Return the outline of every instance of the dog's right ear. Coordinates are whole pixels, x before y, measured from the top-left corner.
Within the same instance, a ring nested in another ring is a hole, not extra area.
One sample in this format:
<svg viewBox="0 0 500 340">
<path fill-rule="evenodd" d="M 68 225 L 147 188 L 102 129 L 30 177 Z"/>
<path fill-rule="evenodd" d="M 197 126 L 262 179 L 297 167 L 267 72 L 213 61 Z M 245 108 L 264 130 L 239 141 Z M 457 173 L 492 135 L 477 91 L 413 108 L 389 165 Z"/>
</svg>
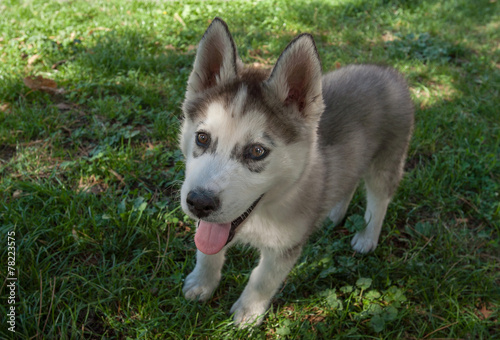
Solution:
<svg viewBox="0 0 500 340">
<path fill-rule="evenodd" d="M 236 47 L 227 25 L 222 19 L 216 17 L 209 26 L 202 38 L 199 44 L 192 72 L 188 80 L 188 86 L 186 96 L 188 97 L 193 94 L 203 91 L 213 86 L 227 82 L 237 77 L 238 57 Z"/>
</svg>

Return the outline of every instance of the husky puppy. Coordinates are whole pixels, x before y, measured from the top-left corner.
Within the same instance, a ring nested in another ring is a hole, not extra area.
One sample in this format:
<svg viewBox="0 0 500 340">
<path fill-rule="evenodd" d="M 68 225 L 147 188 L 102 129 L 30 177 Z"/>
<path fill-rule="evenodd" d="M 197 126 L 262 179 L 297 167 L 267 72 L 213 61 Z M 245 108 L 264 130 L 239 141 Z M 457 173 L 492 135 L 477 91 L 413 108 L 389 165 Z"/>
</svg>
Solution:
<svg viewBox="0 0 500 340">
<path fill-rule="evenodd" d="M 181 191 L 181 204 L 184 212 L 198 222 L 194 239 L 198 250 L 196 267 L 185 279 L 183 291 L 187 299 L 207 300 L 218 286 L 227 248 L 237 243 L 248 244 L 260 250 L 260 262 L 252 272 L 248 283 L 240 297 L 231 308 L 235 323 L 243 326 L 260 323 L 273 297 L 300 255 L 304 244 L 315 229 L 327 215 L 335 223 L 342 221 L 357 185 L 363 179 L 367 195 L 366 228 L 355 235 L 351 243 L 355 252 L 366 253 L 376 248 L 387 207 L 399 183 L 413 124 L 413 108 L 406 82 L 396 71 L 390 68 L 368 65 L 355 65 L 344 67 L 323 76 L 319 57 L 311 34 L 301 34 L 291 41 L 270 71 L 243 66 L 225 21 L 215 18 L 200 41 L 192 72 L 189 76 L 183 109 L 184 117 L 180 139 L 181 148 L 186 160 L 186 175 Z"/>
</svg>

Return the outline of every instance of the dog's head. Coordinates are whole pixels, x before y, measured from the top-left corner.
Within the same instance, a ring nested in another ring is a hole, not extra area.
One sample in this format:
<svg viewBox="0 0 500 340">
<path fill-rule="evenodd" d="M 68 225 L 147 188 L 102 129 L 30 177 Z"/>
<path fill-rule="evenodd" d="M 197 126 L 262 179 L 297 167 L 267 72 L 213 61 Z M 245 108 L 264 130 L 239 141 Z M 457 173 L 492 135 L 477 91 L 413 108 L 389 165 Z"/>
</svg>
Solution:
<svg viewBox="0 0 500 340">
<path fill-rule="evenodd" d="M 186 214 L 200 221 L 195 238 L 198 249 L 207 254 L 218 253 L 232 237 L 236 229 L 255 208 L 257 214 L 259 200 L 274 199 L 286 193 L 302 174 L 311 148 L 315 147 L 317 122 L 324 108 L 321 83 L 321 65 L 313 39 L 309 34 L 299 35 L 286 47 L 271 71 L 245 67 L 238 57 L 236 46 L 225 22 L 216 17 L 205 33 L 199 45 L 192 72 L 189 78 L 185 100 L 183 104 L 184 120 L 179 141 L 186 160 L 186 177 L 181 190 L 181 205 Z"/>
</svg>

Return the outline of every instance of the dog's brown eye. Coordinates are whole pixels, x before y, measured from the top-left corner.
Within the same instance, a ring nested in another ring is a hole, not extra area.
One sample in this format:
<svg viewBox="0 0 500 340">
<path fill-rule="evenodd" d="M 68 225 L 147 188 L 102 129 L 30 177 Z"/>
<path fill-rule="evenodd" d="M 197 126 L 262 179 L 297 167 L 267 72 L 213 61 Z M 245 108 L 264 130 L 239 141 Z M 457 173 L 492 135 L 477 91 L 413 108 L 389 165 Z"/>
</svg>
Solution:
<svg viewBox="0 0 500 340">
<path fill-rule="evenodd" d="M 204 147 L 206 147 L 209 145 L 210 141 L 210 136 L 206 133 L 202 132 L 198 132 L 196 136 L 196 141 L 197 145 Z"/>
<path fill-rule="evenodd" d="M 248 154 L 251 159 L 256 160 L 260 160 L 264 158 L 267 154 L 267 151 L 263 146 L 259 145 L 254 145 L 249 148 L 249 152 Z"/>
</svg>

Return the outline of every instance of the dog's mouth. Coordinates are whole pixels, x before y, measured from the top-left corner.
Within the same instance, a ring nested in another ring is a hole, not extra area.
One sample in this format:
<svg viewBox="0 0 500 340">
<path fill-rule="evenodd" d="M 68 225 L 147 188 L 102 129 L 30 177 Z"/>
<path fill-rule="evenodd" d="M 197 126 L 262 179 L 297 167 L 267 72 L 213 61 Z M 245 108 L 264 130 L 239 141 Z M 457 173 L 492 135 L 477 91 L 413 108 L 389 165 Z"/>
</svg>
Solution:
<svg viewBox="0 0 500 340">
<path fill-rule="evenodd" d="M 197 230 L 195 236 L 195 242 L 197 249 L 204 253 L 204 254 L 211 255 L 218 253 L 222 248 L 232 240 L 235 235 L 237 229 L 248 217 L 257 205 L 263 195 L 261 195 L 245 212 L 236 219 L 231 222 L 222 224 L 207 222 L 208 221 L 199 220 Z"/>
</svg>

